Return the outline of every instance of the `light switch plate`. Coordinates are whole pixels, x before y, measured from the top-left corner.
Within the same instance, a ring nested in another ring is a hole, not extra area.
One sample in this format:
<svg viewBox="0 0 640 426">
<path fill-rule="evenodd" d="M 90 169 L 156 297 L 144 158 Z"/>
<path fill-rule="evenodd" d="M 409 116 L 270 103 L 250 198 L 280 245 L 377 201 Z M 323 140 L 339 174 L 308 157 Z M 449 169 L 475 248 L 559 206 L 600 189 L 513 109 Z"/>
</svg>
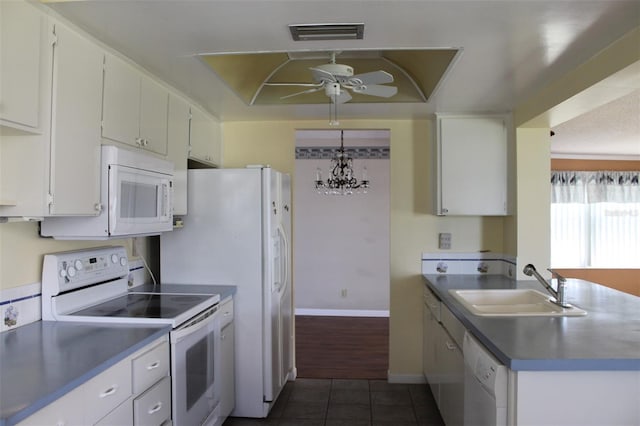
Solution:
<svg viewBox="0 0 640 426">
<path fill-rule="evenodd" d="M 451 249 L 451 233 L 440 233 L 439 236 L 439 249 Z"/>
</svg>

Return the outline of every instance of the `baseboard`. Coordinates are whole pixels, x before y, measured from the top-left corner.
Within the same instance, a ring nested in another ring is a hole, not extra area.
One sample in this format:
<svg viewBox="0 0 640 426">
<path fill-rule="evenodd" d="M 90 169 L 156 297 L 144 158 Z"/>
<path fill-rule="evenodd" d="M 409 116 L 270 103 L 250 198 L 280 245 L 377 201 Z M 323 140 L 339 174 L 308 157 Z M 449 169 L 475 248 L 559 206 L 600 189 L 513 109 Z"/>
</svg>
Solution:
<svg viewBox="0 0 640 426">
<path fill-rule="evenodd" d="M 389 317 L 389 310 L 353 310 L 331 309 L 313 309 L 295 308 L 295 315 L 304 316 L 324 316 L 347 317 Z"/>
<path fill-rule="evenodd" d="M 388 372 L 387 374 L 389 383 L 413 384 L 422 384 L 426 383 L 424 375 L 420 374 L 395 374 Z"/>
</svg>

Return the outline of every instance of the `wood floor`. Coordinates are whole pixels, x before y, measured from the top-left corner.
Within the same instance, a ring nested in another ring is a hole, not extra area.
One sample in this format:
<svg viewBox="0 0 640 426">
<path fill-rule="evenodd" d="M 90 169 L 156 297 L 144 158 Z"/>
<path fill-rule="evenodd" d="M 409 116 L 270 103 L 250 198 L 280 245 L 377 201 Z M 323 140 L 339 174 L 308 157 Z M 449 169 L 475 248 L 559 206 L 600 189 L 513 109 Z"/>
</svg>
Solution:
<svg viewBox="0 0 640 426">
<path fill-rule="evenodd" d="M 303 378 L 344 379 L 387 379 L 389 344 L 389 319 L 374 317 L 333 317 L 311 316 L 296 316 L 296 356 L 297 376 Z"/>
</svg>

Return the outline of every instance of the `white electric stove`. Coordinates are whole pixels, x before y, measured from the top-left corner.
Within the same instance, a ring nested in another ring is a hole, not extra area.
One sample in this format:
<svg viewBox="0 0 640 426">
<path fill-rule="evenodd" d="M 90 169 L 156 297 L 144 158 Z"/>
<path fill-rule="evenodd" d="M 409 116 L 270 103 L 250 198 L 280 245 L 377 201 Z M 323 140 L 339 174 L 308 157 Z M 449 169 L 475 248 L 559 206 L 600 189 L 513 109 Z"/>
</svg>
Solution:
<svg viewBox="0 0 640 426">
<path fill-rule="evenodd" d="M 172 419 L 174 425 L 215 425 L 219 423 L 218 412 L 220 390 L 214 378 L 219 377 L 218 365 L 220 332 L 218 305 L 221 297 L 217 294 L 181 294 L 177 292 L 162 293 L 162 286 L 151 287 L 148 291 L 128 291 L 129 264 L 125 248 L 120 246 L 110 246 L 90 249 L 49 254 L 44 256 L 42 283 L 42 320 L 131 324 L 171 324 L 170 338 L 172 389 Z"/>
</svg>

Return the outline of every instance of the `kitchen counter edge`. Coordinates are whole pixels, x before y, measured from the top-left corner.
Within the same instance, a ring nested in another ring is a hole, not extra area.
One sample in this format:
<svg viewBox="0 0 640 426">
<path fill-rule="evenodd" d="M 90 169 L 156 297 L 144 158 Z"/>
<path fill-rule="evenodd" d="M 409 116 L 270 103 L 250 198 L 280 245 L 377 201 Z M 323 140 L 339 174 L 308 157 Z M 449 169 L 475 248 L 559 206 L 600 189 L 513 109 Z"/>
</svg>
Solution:
<svg viewBox="0 0 640 426">
<path fill-rule="evenodd" d="M 601 285 L 582 280 L 570 279 L 574 286 L 579 285 L 580 290 L 573 292 L 574 299 L 569 301 L 587 310 L 587 316 L 574 318 L 560 317 L 518 317 L 514 318 L 480 317 L 472 314 L 448 292 L 452 289 L 496 289 L 527 288 L 545 291 L 536 281 L 519 281 L 499 275 L 443 275 L 423 274 L 425 283 L 464 326 L 468 330 L 501 362 L 513 371 L 640 371 L 640 340 L 636 340 L 638 347 L 634 358 L 625 352 L 618 357 L 606 356 L 599 357 L 587 356 L 583 358 L 576 356 L 566 356 L 562 351 L 556 352 L 550 348 L 543 356 L 531 357 L 521 356 L 528 351 L 526 347 L 511 345 L 496 342 L 496 336 L 500 335 L 501 326 L 508 325 L 510 331 L 521 331 L 524 335 L 535 327 L 537 331 L 545 329 L 539 325 L 546 325 L 549 321 L 582 320 L 593 321 L 596 313 L 581 295 L 594 288 L 594 293 L 604 293 L 610 304 L 611 299 L 637 302 L 633 296 Z M 633 326 L 628 324 L 630 319 L 621 317 L 616 320 L 627 329 L 629 333 L 633 333 Z M 640 316 L 636 311 L 636 318 L 631 319 L 640 325 Z M 569 331 L 565 338 L 576 338 Z M 584 333 L 579 337 L 584 339 Z M 610 321 L 607 325 L 613 325 Z"/>
</svg>

